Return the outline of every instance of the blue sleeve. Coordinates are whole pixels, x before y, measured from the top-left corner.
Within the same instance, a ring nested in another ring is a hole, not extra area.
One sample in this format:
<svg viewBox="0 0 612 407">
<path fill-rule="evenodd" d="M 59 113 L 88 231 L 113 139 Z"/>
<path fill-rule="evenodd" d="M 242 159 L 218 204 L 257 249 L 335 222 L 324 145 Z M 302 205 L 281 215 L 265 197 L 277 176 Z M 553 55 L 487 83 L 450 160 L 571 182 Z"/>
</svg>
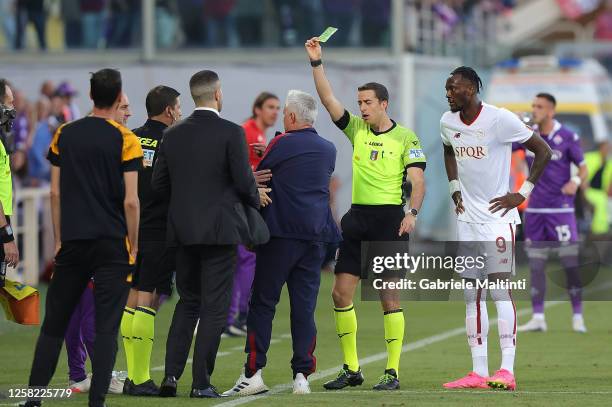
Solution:
<svg viewBox="0 0 612 407">
<path fill-rule="evenodd" d="M 331 159 L 331 173 L 332 175 L 335 170 L 335 165 L 337 157 L 337 150 L 336 148 L 332 143 L 330 151 Z"/>
<path fill-rule="evenodd" d="M 285 139 L 280 139 L 276 142 L 275 142 L 259 164 L 256 170 L 268 169 L 272 169 L 280 163 L 288 158 L 287 149 L 287 144 Z"/>
</svg>

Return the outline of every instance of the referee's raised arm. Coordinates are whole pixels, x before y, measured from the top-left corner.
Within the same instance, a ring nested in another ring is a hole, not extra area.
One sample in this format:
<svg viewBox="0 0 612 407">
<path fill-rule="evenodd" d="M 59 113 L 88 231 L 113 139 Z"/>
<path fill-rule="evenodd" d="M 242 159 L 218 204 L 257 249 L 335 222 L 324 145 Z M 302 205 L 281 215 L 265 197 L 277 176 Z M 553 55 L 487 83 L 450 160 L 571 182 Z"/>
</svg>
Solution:
<svg viewBox="0 0 612 407">
<path fill-rule="evenodd" d="M 305 47 L 310 60 L 310 63 L 313 69 L 313 75 L 317 92 L 321 101 L 321 102 L 329 113 L 333 122 L 336 122 L 342 118 L 346 109 L 335 97 L 331 86 L 325 75 L 322 63 L 322 49 L 318 37 L 314 37 L 305 42 Z"/>
</svg>

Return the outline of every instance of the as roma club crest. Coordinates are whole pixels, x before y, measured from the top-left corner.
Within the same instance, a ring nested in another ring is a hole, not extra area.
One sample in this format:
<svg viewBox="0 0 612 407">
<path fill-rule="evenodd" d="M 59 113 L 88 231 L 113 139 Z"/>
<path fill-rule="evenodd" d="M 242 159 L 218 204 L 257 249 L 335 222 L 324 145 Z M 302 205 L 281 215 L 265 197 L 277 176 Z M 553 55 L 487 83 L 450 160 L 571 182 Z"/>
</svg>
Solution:
<svg viewBox="0 0 612 407">
<path fill-rule="evenodd" d="M 378 151 L 376 150 L 372 150 L 370 156 L 370 160 L 374 161 L 377 160 L 378 156 Z"/>
</svg>

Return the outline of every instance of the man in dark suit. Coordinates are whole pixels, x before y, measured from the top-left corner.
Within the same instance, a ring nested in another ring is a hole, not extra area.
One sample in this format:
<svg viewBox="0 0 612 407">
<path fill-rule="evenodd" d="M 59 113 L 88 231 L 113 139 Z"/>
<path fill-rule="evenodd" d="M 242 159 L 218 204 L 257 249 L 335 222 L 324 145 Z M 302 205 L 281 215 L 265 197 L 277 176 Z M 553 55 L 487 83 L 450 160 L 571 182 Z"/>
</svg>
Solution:
<svg viewBox="0 0 612 407">
<path fill-rule="evenodd" d="M 269 349 L 275 308 L 280 298 L 282 287 L 287 284 L 291 309 L 291 334 L 293 345 L 293 356 L 291 363 L 294 379 L 293 394 L 304 394 L 311 393 L 307 377 L 316 370 L 316 360 L 314 353 L 316 342 L 316 328 L 314 314 L 320 283 L 320 275 L 327 245 L 340 241 L 340 233 L 333 219 L 330 203 L 329 184 L 335 167 L 336 149 L 332 143 L 319 136 L 313 126 L 317 112 L 316 100 L 310 95 L 293 89 L 288 94 L 284 111 L 285 134 L 273 138 L 258 168 L 272 170 L 271 195 L 272 203 L 263 210 L 262 214 L 269 228 L 271 237 L 269 242 L 258 247 L 255 275 L 247 322 L 246 361 L 243 374 L 239 377 L 234 387 L 223 394 L 230 396 L 244 396 L 262 393 L 268 390 L 262 378 L 262 370 L 267 364 L 266 354 Z"/>
<path fill-rule="evenodd" d="M 168 218 L 168 243 L 178 246 L 176 258 L 176 284 L 180 298 L 176 306 L 166 348 L 165 377 L 160 387 L 160 397 L 176 397 L 176 382 L 183 372 L 198 318 L 201 328 L 197 332 L 193 360 L 193 379 L 191 397 L 204 398 L 221 397 L 210 383 L 222 332 L 225 326 L 231 295 L 237 244 L 247 244 L 249 234 L 244 205 L 259 208 L 260 198 L 253 174 L 249 164 L 244 132 L 240 126 L 221 118 L 222 94 L 218 74 L 206 70 L 194 74 L 190 81 L 190 89 L 196 108 L 193 114 L 165 131 L 158 159 L 155 165 L 152 180 L 153 189 L 170 195 Z"/>
</svg>

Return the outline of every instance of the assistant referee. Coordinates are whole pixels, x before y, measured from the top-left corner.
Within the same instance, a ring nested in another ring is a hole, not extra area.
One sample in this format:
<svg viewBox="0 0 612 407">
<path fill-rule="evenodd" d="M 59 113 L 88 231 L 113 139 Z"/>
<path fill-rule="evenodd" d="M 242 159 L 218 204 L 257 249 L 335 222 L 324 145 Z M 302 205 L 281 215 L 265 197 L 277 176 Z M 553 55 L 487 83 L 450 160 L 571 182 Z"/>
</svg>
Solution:
<svg viewBox="0 0 612 407">
<path fill-rule="evenodd" d="M 53 377 L 70 317 L 90 279 L 95 278 L 95 337 L 92 361 L 93 378 L 89 394 L 89 407 L 104 406 L 105 396 L 110 382 L 117 349 L 117 332 L 129 287 L 127 279 L 137 254 L 139 214 L 138 184 L 138 171 L 142 166 L 143 153 L 138 138 L 129 130 L 112 120 L 119 104 L 122 93 L 121 73 L 112 69 L 103 69 L 92 74 L 90 81 L 90 94 L 94 104 L 92 115 L 59 127 L 53 138 L 47 155 L 51 165 L 51 206 L 56 244 L 55 271 L 47 292 L 45 316 L 37 343 L 29 383 L 30 388 L 47 387 Z M 29 399 L 25 406 L 40 406 L 40 399 Z"/>
<path fill-rule="evenodd" d="M 408 235 L 414 228 L 425 193 L 424 173 L 426 160 L 420 142 L 415 133 L 391 120 L 387 114 L 389 95 L 387 89 L 379 83 L 371 82 L 358 88 L 358 101 L 361 117 L 350 114 L 336 98 L 323 70 L 322 53 L 319 41 L 317 37 L 307 40 L 305 45 L 313 71 L 314 80 L 319 97 L 336 125 L 343 131 L 353 146 L 353 164 L 352 207 L 341 221 L 343 241 L 340 245 L 332 295 L 335 307 L 336 328 L 344 356 L 344 366 L 337 378 L 324 384 L 327 390 L 338 390 L 348 386 L 362 385 L 364 379 L 358 362 L 356 342 L 357 321 L 353 301 L 354 292 L 361 277 L 361 243 L 371 241 L 397 241 L 408 240 Z M 381 301 L 384 314 L 384 329 L 388 356 L 386 369 L 373 390 L 399 390 L 398 371 L 404 333 L 404 317 L 397 295 L 381 289 Z M 403 188 L 406 174 L 412 185 L 410 209 L 405 215 Z"/>
<path fill-rule="evenodd" d="M 144 153 L 144 167 L 139 174 L 138 192 L 141 205 L 141 212 L 137 264 L 132 281 L 132 288 L 125 307 L 121 323 L 121 329 L 128 367 L 128 376 L 124 385 L 124 393 L 135 396 L 158 396 L 159 389 L 150 376 L 150 362 L 154 339 L 155 319 L 159 304 L 160 295 L 172 295 L 172 276 L 176 266 L 176 248 L 166 246 L 166 234 L 169 196 L 152 191 L 151 182 L 153 170 L 160 148 L 164 131 L 181 118 L 180 92 L 170 87 L 161 85 L 150 90 L 145 101 L 148 118 L 144 125 L 133 130 L 138 137 Z"/>
</svg>

